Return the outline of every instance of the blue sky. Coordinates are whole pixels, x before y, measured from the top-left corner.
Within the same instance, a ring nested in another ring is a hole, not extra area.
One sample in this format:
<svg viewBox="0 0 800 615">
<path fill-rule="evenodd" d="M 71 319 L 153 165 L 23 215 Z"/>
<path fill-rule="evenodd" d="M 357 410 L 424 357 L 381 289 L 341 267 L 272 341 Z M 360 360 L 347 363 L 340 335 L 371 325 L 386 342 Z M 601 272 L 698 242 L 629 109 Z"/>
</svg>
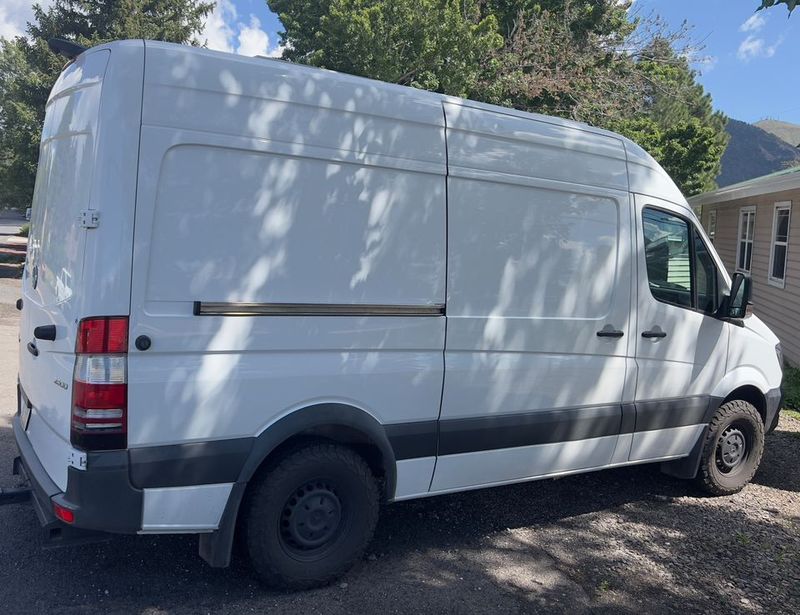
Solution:
<svg viewBox="0 0 800 615">
<path fill-rule="evenodd" d="M 695 65 L 702 73 L 699 80 L 712 95 L 716 107 L 735 119 L 751 122 L 766 118 L 777 119 L 800 124 L 800 71 L 797 61 L 800 56 L 800 9 L 789 18 L 785 5 L 754 13 L 759 0 L 636 0 L 635 9 L 645 15 L 653 11 L 659 14 L 673 27 L 678 27 L 685 18 L 692 27 L 692 39 L 705 43 L 705 49 L 699 54 L 706 57 Z"/>
<path fill-rule="evenodd" d="M 790 19 L 784 5 L 765 11 L 754 12 L 759 0 L 636 0 L 633 9 L 643 15 L 658 14 L 675 30 L 686 19 L 692 28 L 691 35 L 694 41 L 703 43 L 705 47 L 696 57 L 695 67 L 701 72 L 700 80 L 712 95 L 716 107 L 735 119 L 752 122 L 768 117 L 800 124 L 800 72 L 796 60 L 800 55 L 800 9 Z M 211 48 L 250 55 L 280 55 L 278 34 L 282 27 L 276 16 L 268 10 L 264 0 L 217 0 L 214 12 L 207 22 L 202 36 Z M 3 0 L 0 4 L 0 36 L 10 36 L 23 33 L 25 22 L 31 18 L 31 0 Z M 53 0 L 43 0 L 41 4 L 48 5 Z"/>
</svg>

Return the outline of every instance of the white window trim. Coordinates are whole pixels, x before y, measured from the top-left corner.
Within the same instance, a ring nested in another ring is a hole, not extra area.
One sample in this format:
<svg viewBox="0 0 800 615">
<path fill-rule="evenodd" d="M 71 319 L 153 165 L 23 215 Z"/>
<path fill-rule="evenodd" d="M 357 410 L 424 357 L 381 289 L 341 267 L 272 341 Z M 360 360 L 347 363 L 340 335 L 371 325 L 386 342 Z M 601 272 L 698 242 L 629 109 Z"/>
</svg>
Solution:
<svg viewBox="0 0 800 615">
<path fill-rule="evenodd" d="M 774 203 L 772 233 L 771 233 L 768 277 L 768 284 L 784 289 L 788 266 L 788 253 L 789 239 L 791 235 L 791 201 L 783 201 Z M 789 215 L 787 233 L 787 242 L 779 242 L 786 247 L 785 255 L 784 274 L 783 279 L 774 278 L 772 275 L 774 260 L 774 249 L 777 244 L 776 240 L 778 212 L 784 210 L 788 211 Z"/>
<path fill-rule="evenodd" d="M 740 207 L 739 212 L 736 241 L 737 248 L 736 255 L 735 272 L 750 273 L 752 269 L 752 263 L 755 234 L 755 221 L 756 209 L 755 205 Z M 744 269 L 739 267 L 742 242 L 747 240 L 741 240 L 743 214 L 752 212 L 754 217 L 753 222 L 753 237 L 750 241 L 751 247 L 751 254 L 750 269 Z"/>
</svg>

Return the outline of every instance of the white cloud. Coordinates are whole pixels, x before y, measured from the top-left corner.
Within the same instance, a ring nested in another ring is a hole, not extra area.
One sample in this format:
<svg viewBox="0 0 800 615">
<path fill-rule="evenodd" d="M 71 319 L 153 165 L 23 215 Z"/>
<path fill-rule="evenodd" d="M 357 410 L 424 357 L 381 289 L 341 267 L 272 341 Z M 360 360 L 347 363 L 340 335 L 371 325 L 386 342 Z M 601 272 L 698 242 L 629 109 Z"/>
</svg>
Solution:
<svg viewBox="0 0 800 615">
<path fill-rule="evenodd" d="M 249 56 L 268 55 L 269 51 L 269 38 L 267 34 L 261 27 L 260 20 L 254 15 L 250 15 L 250 24 L 241 27 L 238 38 L 239 44 L 236 52 L 241 55 Z"/>
<path fill-rule="evenodd" d="M 753 35 L 748 35 L 741 43 L 737 51 L 737 56 L 740 60 L 747 61 L 756 58 L 769 58 L 774 56 L 778 47 L 783 43 L 783 38 L 779 38 L 773 45 L 767 45 L 763 38 L 758 38 Z"/>
<path fill-rule="evenodd" d="M 284 45 L 278 45 L 273 49 L 266 54 L 268 58 L 269 57 L 280 58 L 287 47 Z"/>
<path fill-rule="evenodd" d="M 2 0 L 2 4 L 0 4 L 0 37 L 9 38 L 24 35 L 27 23 L 33 20 L 32 0 Z M 52 4 L 53 0 L 40 0 L 39 2 L 45 10 Z"/>
<path fill-rule="evenodd" d="M 236 20 L 237 16 L 236 8 L 230 0 L 217 0 L 214 8 L 207 18 L 204 28 L 200 35 L 200 40 L 205 42 L 206 46 L 210 49 L 219 51 L 232 52 L 234 51 L 231 40 L 235 34 L 230 24 Z"/>
<path fill-rule="evenodd" d="M 270 51 L 270 39 L 257 16 L 250 14 L 248 22 L 240 21 L 236 8 L 231 0 L 217 0 L 212 13 L 208 16 L 202 32 L 199 38 L 209 49 L 233 53 L 248 56 L 260 56 L 279 57 L 283 51 L 283 47 L 277 46 Z"/>
<path fill-rule="evenodd" d="M 756 32 L 762 29 L 766 23 L 766 19 L 761 12 L 756 12 L 742 24 L 738 29 L 742 32 Z"/>
</svg>

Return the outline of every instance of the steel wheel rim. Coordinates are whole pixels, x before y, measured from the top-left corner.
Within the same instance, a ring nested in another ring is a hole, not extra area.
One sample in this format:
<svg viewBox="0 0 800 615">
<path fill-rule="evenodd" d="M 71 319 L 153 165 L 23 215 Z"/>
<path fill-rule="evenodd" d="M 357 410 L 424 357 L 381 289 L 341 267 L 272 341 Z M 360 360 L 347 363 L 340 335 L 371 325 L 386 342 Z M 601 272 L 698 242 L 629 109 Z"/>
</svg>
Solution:
<svg viewBox="0 0 800 615">
<path fill-rule="evenodd" d="M 282 547 L 290 554 L 304 559 L 313 558 L 327 550 L 341 536 L 345 518 L 344 510 L 335 486 L 325 480 L 314 480 L 306 483 L 293 492 L 284 504 L 279 521 L 279 536 Z"/>
<path fill-rule="evenodd" d="M 715 458 L 717 468 L 722 474 L 729 475 L 734 473 L 742 467 L 749 456 L 750 448 L 750 440 L 743 429 L 735 424 L 732 424 L 724 430 L 717 443 Z"/>
</svg>

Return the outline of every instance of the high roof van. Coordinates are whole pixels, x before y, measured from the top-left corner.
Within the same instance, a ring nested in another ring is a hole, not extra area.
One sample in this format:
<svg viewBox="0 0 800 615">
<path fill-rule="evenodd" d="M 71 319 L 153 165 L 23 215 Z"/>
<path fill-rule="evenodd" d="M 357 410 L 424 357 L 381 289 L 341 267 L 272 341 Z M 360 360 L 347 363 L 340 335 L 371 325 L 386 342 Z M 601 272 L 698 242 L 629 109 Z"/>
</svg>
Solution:
<svg viewBox="0 0 800 615">
<path fill-rule="evenodd" d="M 748 308 L 749 281 L 739 273 L 731 279 L 693 212 L 671 179 L 645 151 L 622 136 L 584 125 L 274 60 L 242 57 L 185 46 L 139 40 L 114 42 L 83 51 L 66 67 L 50 93 L 42 137 L 29 250 L 22 283 L 18 411 L 12 424 L 21 455 L 15 467 L 30 480 L 36 512 L 49 535 L 197 533 L 200 555 L 213 566 L 228 566 L 234 535 L 240 538 L 256 572 L 268 583 L 300 589 L 331 581 L 359 559 L 374 532 L 380 504 L 633 464 L 660 463 L 663 471 L 695 481 L 714 495 L 742 490 L 759 467 L 766 432 L 777 423 L 783 362 L 777 338 Z"/>
</svg>

